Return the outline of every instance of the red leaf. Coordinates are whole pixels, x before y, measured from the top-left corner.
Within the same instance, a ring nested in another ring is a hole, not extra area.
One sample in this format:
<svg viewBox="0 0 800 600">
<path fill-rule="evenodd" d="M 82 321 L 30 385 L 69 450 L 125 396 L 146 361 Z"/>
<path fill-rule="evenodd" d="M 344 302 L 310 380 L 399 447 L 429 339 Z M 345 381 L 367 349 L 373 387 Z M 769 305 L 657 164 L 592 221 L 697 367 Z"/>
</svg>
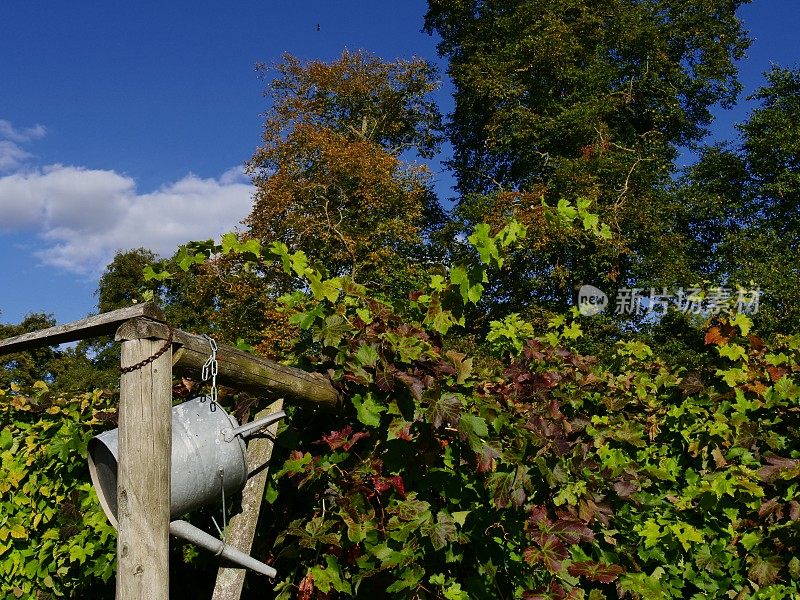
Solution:
<svg viewBox="0 0 800 600">
<path fill-rule="evenodd" d="M 534 564 L 538 562 L 542 562 L 550 573 L 558 573 L 561 569 L 562 563 L 569 555 L 569 551 L 559 539 L 554 535 L 541 532 L 534 535 L 533 538 L 538 547 L 534 546 L 526 549 L 523 554 L 526 561 L 530 564 Z"/>
<path fill-rule="evenodd" d="M 477 469 L 478 473 L 485 473 L 494 470 L 495 464 L 495 460 L 500 457 L 500 452 L 496 449 L 488 444 L 484 444 L 479 452 L 476 456 L 477 462 Z"/>
<path fill-rule="evenodd" d="M 314 590 L 314 581 L 313 574 L 310 569 L 307 574 L 300 584 L 298 588 L 298 592 L 297 597 L 298 600 L 311 600 Z"/>
<path fill-rule="evenodd" d="M 409 389 L 416 400 L 421 400 L 423 392 L 425 387 L 423 381 L 417 377 L 402 371 L 397 371 L 394 376 L 405 384 Z"/>
<path fill-rule="evenodd" d="M 528 521 L 538 529 L 544 529 L 548 530 L 552 525 L 552 521 L 548 518 L 546 506 L 535 506 L 531 508 L 531 513 Z"/>
<path fill-rule="evenodd" d="M 562 586 L 555 582 L 551 582 L 547 589 L 541 589 L 533 591 L 525 591 L 522 596 L 523 600 L 565 600 L 567 596 L 566 592 Z"/>
<path fill-rule="evenodd" d="M 710 328 L 705 334 L 704 343 L 707 345 L 724 345 L 728 343 L 728 338 L 724 337 L 721 332 L 720 328 L 715 326 Z"/>
<path fill-rule="evenodd" d="M 352 432 L 352 427 L 349 425 L 338 431 L 332 431 L 328 434 L 323 434 L 322 439 L 314 443 L 326 443 L 332 451 L 344 446 L 349 436 Z"/>
<path fill-rule="evenodd" d="M 781 505 L 773 498 L 761 504 L 758 510 L 759 517 L 763 519 L 771 514 L 775 513 L 778 520 L 782 519 L 782 514 Z"/>
<path fill-rule="evenodd" d="M 582 521 L 578 519 L 569 519 L 561 518 L 554 523 L 551 531 L 569 544 L 576 544 L 582 541 L 589 541 L 594 540 L 594 532 Z"/>
<path fill-rule="evenodd" d="M 610 583 L 616 579 L 625 572 L 621 566 L 612 564 L 608 564 L 592 561 L 585 561 L 573 563 L 568 567 L 569 574 L 578 577 L 585 577 L 593 581 L 597 581 L 606 584 Z"/>
<path fill-rule="evenodd" d="M 390 477 L 375 477 L 373 478 L 375 490 L 379 493 L 383 493 L 393 488 L 402 498 L 405 498 L 404 482 L 400 476 L 394 476 Z"/>
<path fill-rule="evenodd" d="M 390 484 L 402 498 L 405 498 L 405 494 L 404 483 L 400 475 L 391 477 L 387 479 L 390 483 Z"/>
<path fill-rule="evenodd" d="M 626 499 L 630 496 L 637 490 L 637 486 L 631 481 L 619 480 L 614 483 L 613 487 L 615 491 L 621 499 Z"/>
<path fill-rule="evenodd" d="M 338 431 L 333 431 L 328 434 L 323 434 L 322 439 L 313 443 L 321 444 L 326 443 L 332 452 L 342 447 L 345 451 L 349 451 L 355 443 L 361 439 L 371 436 L 368 432 L 356 432 L 351 438 L 352 428 L 349 425 Z"/>
<path fill-rule="evenodd" d="M 775 366 L 770 365 L 766 368 L 772 382 L 776 382 L 782 378 L 786 374 L 786 370 L 782 368 Z"/>
<path fill-rule="evenodd" d="M 360 432 L 356 432 L 353 436 L 343 447 L 345 451 L 349 451 L 356 442 L 362 439 L 370 437 L 370 433 L 362 431 Z"/>
<path fill-rule="evenodd" d="M 779 457 L 767 457 L 766 459 L 769 465 L 765 466 L 758 470 L 758 476 L 763 480 L 769 483 L 780 476 L 785 471 L 800 470 L 800 459 L 795 459 Z"/>
</svg>

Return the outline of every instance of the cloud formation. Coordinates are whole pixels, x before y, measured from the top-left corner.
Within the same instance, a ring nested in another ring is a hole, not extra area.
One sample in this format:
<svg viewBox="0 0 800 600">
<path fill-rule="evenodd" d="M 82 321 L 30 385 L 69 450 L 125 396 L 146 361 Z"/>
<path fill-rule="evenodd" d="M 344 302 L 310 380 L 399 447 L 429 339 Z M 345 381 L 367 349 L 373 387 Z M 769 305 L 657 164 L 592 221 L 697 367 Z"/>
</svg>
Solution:
<svg viewBox="0 0 800 600">
<path fill-rule="evenodd" d="M 21 154 L 6 147 L 45 135 L 41 126 L 17 131 L 8 121 L 0 121 L 0 155 L 0 170 L 14 170 L 0 178 L 0 233 L 25 230 L 33 233 L 40 241 L 34 255 L 43 263 L 75 273 L 93 276 L 99 274 L 117 251 L 145 247 L 165 256 L 171 255 L 181 243 L 195 239 L 207 239 L 233 229 L 250 212 L 253 189 L 239 167 L 230 169 L 217 178 L 202 179 L 190 173 L 178 181 L 166 184 L 151 193 L 139 193 L 134 178 L 109 170 L 99 170 L 59 164 L 35 168 L 22 168 L 30 155 L 17 146 Z"/>
<path fill-rule="evenodd" d="M 44 126 L 38 124 L 32 127 L 23 129 L 17 129 L 8 121 L 0 119 L 0 173 L 12 171 L 19 168 L 29 159 L 34 157 L 21 146 L 24 144 L 42 138 L 46 133 Z"/>
</svg>

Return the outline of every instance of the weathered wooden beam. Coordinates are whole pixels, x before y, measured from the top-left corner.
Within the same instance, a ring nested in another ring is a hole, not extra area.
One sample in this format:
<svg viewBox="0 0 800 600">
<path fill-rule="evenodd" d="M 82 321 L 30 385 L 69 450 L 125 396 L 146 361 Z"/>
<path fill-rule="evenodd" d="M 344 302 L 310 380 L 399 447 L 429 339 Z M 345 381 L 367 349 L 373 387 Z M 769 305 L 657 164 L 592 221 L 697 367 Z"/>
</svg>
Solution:
<svg viewBox="0 0 800 600">
<path fill-rule="evenodd" d="M 266 430 L 268 436 L 255 438 L 249 441 L 247 451 L 247 460 L 248 472 L 253 474 L 248 480 L 242 492 L 241 511 L 230 520 L 228 535 L 228 544 L 250 555 L 255 534 L 268 474 L 268 464 L 272 454 L 274 437 L 277 433 L 279 423 L 277 421 Z M 246 573 L 246 569 L 225 567 L 219 569 L 212 598 L 212 600 L 240 600 Z M 278 400 L 254 416 L 258 419 L 283 409 L 283 400 Z"/>
<path fill-rule="evenodd" d="M 13 337 L 0 341 L 0 355 L 3 355 L 46 346 L 54 346 L 62 343 L 76 341 L 100 336 L 113 334 L 122 323 L 132 318 L 145 317 L 158 321 L 165 321 L 164 312 L 154 303 L 144 303 L 90 317 L 77 321 Z"/>
<path fill-rule="evenodd" d="M 171 347 L 158 358 L 140 368 L 128 373 L 123 372 L 120 385 L 117 490 L 117 565 L 116 600 L 169 600 L 169 548 L 172 399 Z M 135 365 L 157 353 L 165 345 L 161 339 L 135 339 L 122 343 L 121 367 Z"/>
<path fill-rule="evenodd" d="M 324 376 L 279 364 L 270 360 L 252 355 L 224 344 L 219 344 L 217 354 L 219 369 L 217 379 L 219 384 L 260 395 L 267 393 L 328 411 L 336 410 L 340 404 L 338 393 Z M 197 379 L 210 353 L 209 343 L 204 337 L 179 330 L 173 330 L 173 342 L 181 348 L 176 353 L 177 359 L 173 368 L 177 374 L 188 374 Z M 169 326 L 146 318 L 135 318 L 124 323 L 117 331 L 116 340 L 120 341 L 147 338 L 169 339 Z"/>
</svg>

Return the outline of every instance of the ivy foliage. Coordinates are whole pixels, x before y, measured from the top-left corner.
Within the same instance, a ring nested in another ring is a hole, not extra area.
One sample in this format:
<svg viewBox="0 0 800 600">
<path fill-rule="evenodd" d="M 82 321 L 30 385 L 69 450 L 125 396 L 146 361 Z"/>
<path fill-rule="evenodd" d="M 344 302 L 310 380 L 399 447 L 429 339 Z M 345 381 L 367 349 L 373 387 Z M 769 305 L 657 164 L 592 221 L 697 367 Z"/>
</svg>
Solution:
<svg viewBox="0 0 800 600">
<path fill-rule="evenodd" d="M 364 287 L 346 277 L 329 277 L 309 266 L 308 257 L 276 243 L 267 249 L 230 244 L 209 249 L 209 255 L 240 252 L 256 261 L 275 256 L 300 285 L 281 300 L 299 334 L 290 362 L 327 374 L 344 398 L 341 412 L 320 418 L 298 409 L 277 440 L 281 449 L 266 494 L 270 507 L 256 544 L 257 555 L 273 563 L 282 577 L 275 588 L 277 598 L 391 597 L 406 598 L 793 598 L 800 592 L 798 476 L 800 472 L 800 338 L 781 338 L 769 344 L 757 337 L 744 314 L 721 318 L 707 331 L 704 367 L 691 371 L 658 358 L 642 340 L 622 341 L 604 364 L 573 349 L 583 334 L 579 315 L 556 315 L 538 332 L 515 315 L 491 324 L 490 339 L 505 362 L 492 369 L 451 347 L 451 333 L 464 324 L 466 306 L 480 301 L 487 268 L 502 268 L 503 252 L 526 233 L 516 221 L 496 233 L 479 226 L 469 239 L 476 257 L 431 278 L 428 288 L 412 295 L 403 310 L 372 297 Z"/>
<path fill-rule="evenodd" d="M 86 446 L 89 440 L 115 420 L 115 399 L 100 391 L 68 396 L 56 394 L 39 380 L 26 389 L 15 384 L 0 389 L 0 420 L 4 424 L 0 436 L 0 589 L 4 598 L 22 598 L 91 597 L 109 589 L 105 582 L 113 583 L 116 535 L 101 509 L 89 480 L 86 458 Z"/>
</svg>

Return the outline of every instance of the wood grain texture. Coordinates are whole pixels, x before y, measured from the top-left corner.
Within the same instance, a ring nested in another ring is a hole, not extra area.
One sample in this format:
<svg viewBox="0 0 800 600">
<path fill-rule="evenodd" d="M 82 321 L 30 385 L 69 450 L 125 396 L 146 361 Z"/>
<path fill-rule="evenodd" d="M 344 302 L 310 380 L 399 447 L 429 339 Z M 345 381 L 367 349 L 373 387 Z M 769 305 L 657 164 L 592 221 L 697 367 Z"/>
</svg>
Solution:
<svg viewBox="0 0 800 600">
<path fill-rule="evenodd" d="M 272 441 L 277 433 L 279 424 L 277 421 L 266 429 L 267 436 L 254 438 L 248 443 L 247 456 L 248 472 L 253 474 L 248 480 L 242 492 L 241 511 L 230 520 L 228 544 L 248 554 L 251 552 L 268 474 L 267 464 L 271 458 L 273 447 Z M 212 600 L 240 600 L 247 571 L 243 568 L 219 568 Z M 254 420 L 282 410 L 284 400 L 278 400 L 254 416 Z"/>
<path fill-rule="evenodd" d="M 151 363 L 135 371 L 121 375 L 119 417 L 118 478 L 117 482 L 118 522 L 116 600 L 169 600 L 169 545 L 172 386 L 172 352 L 169 348 L 164 354 Z M 163 339 L 137 339 L 123 342 L 121 362 L 122 367 L 133 365 L 154 354 L 163 346 Z"/>
<path fill-rule="evenodd" d="M 224 344 L 218 344 L 217 356 L 219 368 L 217 380 L 219 384 L 260 395 L 266 393 L 327 411 L 335 411 L 340 405 L 339 395 L 326 377 L 316 373 L 309 373 L 299 369 L 282 365 L 264 358 L 252 355 Z M 174 342 L 180 349 L 176 351 L 175 372 L 199 379 L 202 367 L 210 355 L 209 342 L 201 336 L 175 329 L 173 337 Z M 118 329 L 116 337 L 117 341 L 145 338 L 167 339 L 169 330 L 167 325 L 145 318 L 135 318 L 126 322 Z"/>
<path fill-rule="evenodd" d="M 54 346 L 62 343 L 87 339 L 104 335 L 111 335 L 116 331 L 120 324 L 132 318 L 141 317 L 146 317 L 156 321 L 164 321 L 165 317 L 163 311 L 153 303 L 143 303 L 79 320 L 74 322 L 5 339 L 0 341 L 0 355 L 8 354 L 46 346 Z"/>
</svg>

